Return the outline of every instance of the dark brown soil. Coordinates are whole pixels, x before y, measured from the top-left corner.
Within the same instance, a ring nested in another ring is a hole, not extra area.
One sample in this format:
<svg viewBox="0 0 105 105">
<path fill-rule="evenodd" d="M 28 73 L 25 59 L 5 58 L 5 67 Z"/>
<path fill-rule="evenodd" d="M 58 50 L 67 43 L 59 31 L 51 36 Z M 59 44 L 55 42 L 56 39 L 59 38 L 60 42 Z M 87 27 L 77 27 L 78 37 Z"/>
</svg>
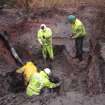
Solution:
<svg viewBox="0 0 105 105">
<path fill-rule="evenodd" d="M 92 105 L 104 105 L 105 103 L 104 98 L 105 100 L 104 89 L 105 79 L 104 73 L 105 75 L 104 68 L 105 66 L 103 56 L 101 56 L 101 48 L 105 45 L 99 42 L 104 42 L 104 34 L 103 36 L 104 28 L 101 27 L 104 26 L 103 21 L 105 21 L 104 17 L 104 13 L 101 9 L 95 7 L 91 7 L 90 6 L 86 7 L 82 7 L 77 10 L 79 11 L 69 11 L 69 14 L 75 13 L 75 15 L 83 21 L 86 26 L 87 32 L 88 30 L 88 35 L 86 39 L 85 38 L 84 49 L 84 61 L 79 63 L 76 59 L 72 59 L 72 56 L 74 56 L 74 43 L 73 41 L 69 39 L 69 25 L 65 23 L 66 17 L 68 13 L 68 11 L 62 13 L 61 11 L 57 12 L 56 15 L 53 15 L 55 11 L 47 10 L 48 14 L 47 16 L 46 13 L 41 10 L 40 14 L 38 14 L 34 13 L 32 17 L 28 19 L 21 19 L 21 21 L 14 20 L 19 16 L 17 16 L 17 12 L 16 11 L 11 13 L 8 11 L 1 15 L 0 16 L 1 18 L 0 23 L 2 24 L 0 30 L 4 30 L 6 29 L 11 34 L 10 36 L 12 43 L 14 46 L 19 55 L 24 62 L 28 60 L 32 60 L 37 66 L 39 69 L 43 69 L 45 67 L 51 67 L 54 75 L 60 78 L 63 82 L 59 92 L 49 93 L 39 96 L 27 97 L 25 93 L 25 88 L 22 75 L 17 74 L 16 75 L 15 70 L 21 66 L 15 62 L 5 44 L 1 39 L 0 42 L 0 96 L 0 105 L 55 105 Z M 36 34 L 36 32 L 42 22 L 45 23 L 53 29 L 53 42 L 54 46 L 55 58 L 53 62 L 48 61 L 47 65 L 45 66 L 43 62 L 40 50 L 39 51 L 40 46 L 37 41 Z M 95 95 L 95 96 L 91 98 L 91 97 L 85 95 Z M 14 19 L 13 23 L 9 22 L 13 19 L 14 18 Z M 100 17 L 103 16 L 102 20 Z M 10 14 L 14 14 L 14 17 L 12 15 Z M 4 23 L 4 19 L 6 20 Z M 43 18 L 40 17 L 43 16 Z"/>
</svg>

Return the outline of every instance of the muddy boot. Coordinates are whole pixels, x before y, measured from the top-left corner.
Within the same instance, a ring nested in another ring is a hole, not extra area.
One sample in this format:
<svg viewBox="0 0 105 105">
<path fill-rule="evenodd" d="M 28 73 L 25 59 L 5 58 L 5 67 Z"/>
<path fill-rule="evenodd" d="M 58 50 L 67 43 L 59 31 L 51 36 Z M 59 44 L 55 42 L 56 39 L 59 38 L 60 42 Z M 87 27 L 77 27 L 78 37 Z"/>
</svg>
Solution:
<svg viewBox="0 0 105 105">
<path fill-rule="evenodd" d="M 50 59 L 48 61 L 48 66 L 52 71 L 53 67 L 53 61 L 54 60 Z"/>
<path fill-rule="evenodd" d="M 78 58 L 80 62 L 84 59 L 83 58 L 81 54 Z"/>
<path fill-rule="evenodd" d="M 77 54 L 76 56 L 72 57 L 72 59 L 77 59 L 78 58 Z"/>
<path fill-rule="evenodd" d="M 45 58 L 43 58 L 43 61 L 44 67 L 47 67 L 47 59 Z"/>
</svg>

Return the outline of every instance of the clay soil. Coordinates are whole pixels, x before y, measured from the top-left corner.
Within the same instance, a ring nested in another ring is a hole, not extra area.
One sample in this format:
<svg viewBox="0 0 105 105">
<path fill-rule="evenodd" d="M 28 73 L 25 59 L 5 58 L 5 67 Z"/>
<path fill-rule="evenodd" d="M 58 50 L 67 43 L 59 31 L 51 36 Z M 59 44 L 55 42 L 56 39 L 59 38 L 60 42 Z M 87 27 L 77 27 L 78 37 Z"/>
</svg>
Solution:
<svg viewBox="0 0 105 105">
<path fill-rule="evenodd" d="M 96 7 L 88 6 L 82 6 L 78 8 L 72 8 L 60 10 L 58 9 L 51 10 L 47 10 L 43 11 L 43 9 L 39 9 L 39 15 L 36 11 L 27 18 L 21 17 L 18 13 L 19 10 L 11 9 L 4 9 L 0 16 L 0 24 L 1 22 L 0 29 L 1 31 L 6 30 L 10 33 L 9 37 L 14 47 L 21 58 L 24 62 L 30 60 L 31 60 L 36 64 L 39 69 L 42 69 L 46 67 L 51 67 L 54 75 L 60 78 L 63 82 L 61 88 L 53 93 L 47 93 L 40 96 L 27 97 L 25 93 L 25 88 L 22 75 L 15 73 L 15 70 L 21 66 L 15 61 L 3 40 L 0 39 L 0 71 L 0 105 L 105 105 L 105 100 L 104 87 L 105 81 L 104 76 L 105 72 L 104 65 L 104 54 L 103 56 L 104 49 L 102 49 L 104 46 L 104 27 L 105 17 L 104 10 L 100 8 Z M 83 21 L 86 27 L 88 34 L 87 38 L 85 39 L 84 48 L 84 53 L 83 57 L 84 59 L 81 63 L 76 59 L 71 59 L 75 54 L 74 41 L 69 38 L 70 33 L 69 24 L 65 24 L 67 14 L 74 14 Z M 53 31 L 53 41 L 54 51 L 55 57 L 53 62 L 48 61 L 46 66 L 44 65 L 41 54 L 40 47 L 37 40 L 36 33 L 41 23 L 44 23 L 51 27 Z"/>
</svg>

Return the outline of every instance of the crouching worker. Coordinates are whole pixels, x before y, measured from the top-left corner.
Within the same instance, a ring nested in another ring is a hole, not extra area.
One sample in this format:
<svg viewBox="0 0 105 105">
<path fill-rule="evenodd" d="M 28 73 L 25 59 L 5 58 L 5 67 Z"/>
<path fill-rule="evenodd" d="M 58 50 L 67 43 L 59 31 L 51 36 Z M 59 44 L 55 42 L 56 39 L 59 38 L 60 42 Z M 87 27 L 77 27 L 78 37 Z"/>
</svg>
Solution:
<svg viewBox="0 0 105 105">
<path fill-rule="evenodd" d="M 31 75 L 36 73 L 37 71 L 37 67 L 35 66 L 33 62 L 29 61 L 27 62 L 26 63 L 23 67 L 22 67 L 16 70 L 17 73 L 23 73 L 24 78 L 25 82 L 26 87 L 27 86 L 29 82 Z"/>
<path fill-rule="evenodd" d="M 51 75 L 51 70 L 49 68 L 45 68 L 47 69 L 44 69 L 44 71 L 40 71 L 39 73 L 34 73 L 31 77 L 27 88 L 26 93 L 28 96 L 39 95 L 41 94 L 42 89 L 47 88 L 51 88 L 49 89 L 54 88 L 55 88 L 61 85 L 60 83 L 54 83 L 49 80 L 49 76 Z"/>
</svg>

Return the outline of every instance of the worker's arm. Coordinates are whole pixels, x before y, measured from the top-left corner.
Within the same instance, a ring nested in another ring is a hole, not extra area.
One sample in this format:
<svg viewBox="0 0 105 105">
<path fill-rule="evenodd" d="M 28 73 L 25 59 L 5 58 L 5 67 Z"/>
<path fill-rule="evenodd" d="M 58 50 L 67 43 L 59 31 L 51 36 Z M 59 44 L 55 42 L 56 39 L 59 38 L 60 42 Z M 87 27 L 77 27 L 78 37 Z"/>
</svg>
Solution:
<svg viewBox="0 0 105 105">
<path fill-rule="evenodd" d="M 45 38 L 48 39 L 52 37 L 52 30 L 49 28 L 47 28 L 46 34 Z"/>
<path fill-rule="evenodd" d="M 42 36 L 42 32 L 39 30 L 37 34 L 37 36 L 38 40 L 41 45 L 43 44 L 42 39 L 43 41 Z"/>
<path fill-rule="evenodd" d="M 77 38 L 81 35 L 85 33 L 83 33 L 84 29 L 83 31 L 84 26 L 83 25 L 79 25 L 76 30 L 75 36 L 74 34 L 72 38 Z"/>
<path fill-rule="evenodd" d="M 23 73 L 24 71 L 24 67 L 20 68 L 15 71 L 18 73 Z"/>
<path fill-rule="evenodd" d="M 48 79 L 45 83 L 45 87 L 51 88 L 55 88 L 56 86 L 56 84 L 52 82 L 51 83 Z"/>
</svg>

